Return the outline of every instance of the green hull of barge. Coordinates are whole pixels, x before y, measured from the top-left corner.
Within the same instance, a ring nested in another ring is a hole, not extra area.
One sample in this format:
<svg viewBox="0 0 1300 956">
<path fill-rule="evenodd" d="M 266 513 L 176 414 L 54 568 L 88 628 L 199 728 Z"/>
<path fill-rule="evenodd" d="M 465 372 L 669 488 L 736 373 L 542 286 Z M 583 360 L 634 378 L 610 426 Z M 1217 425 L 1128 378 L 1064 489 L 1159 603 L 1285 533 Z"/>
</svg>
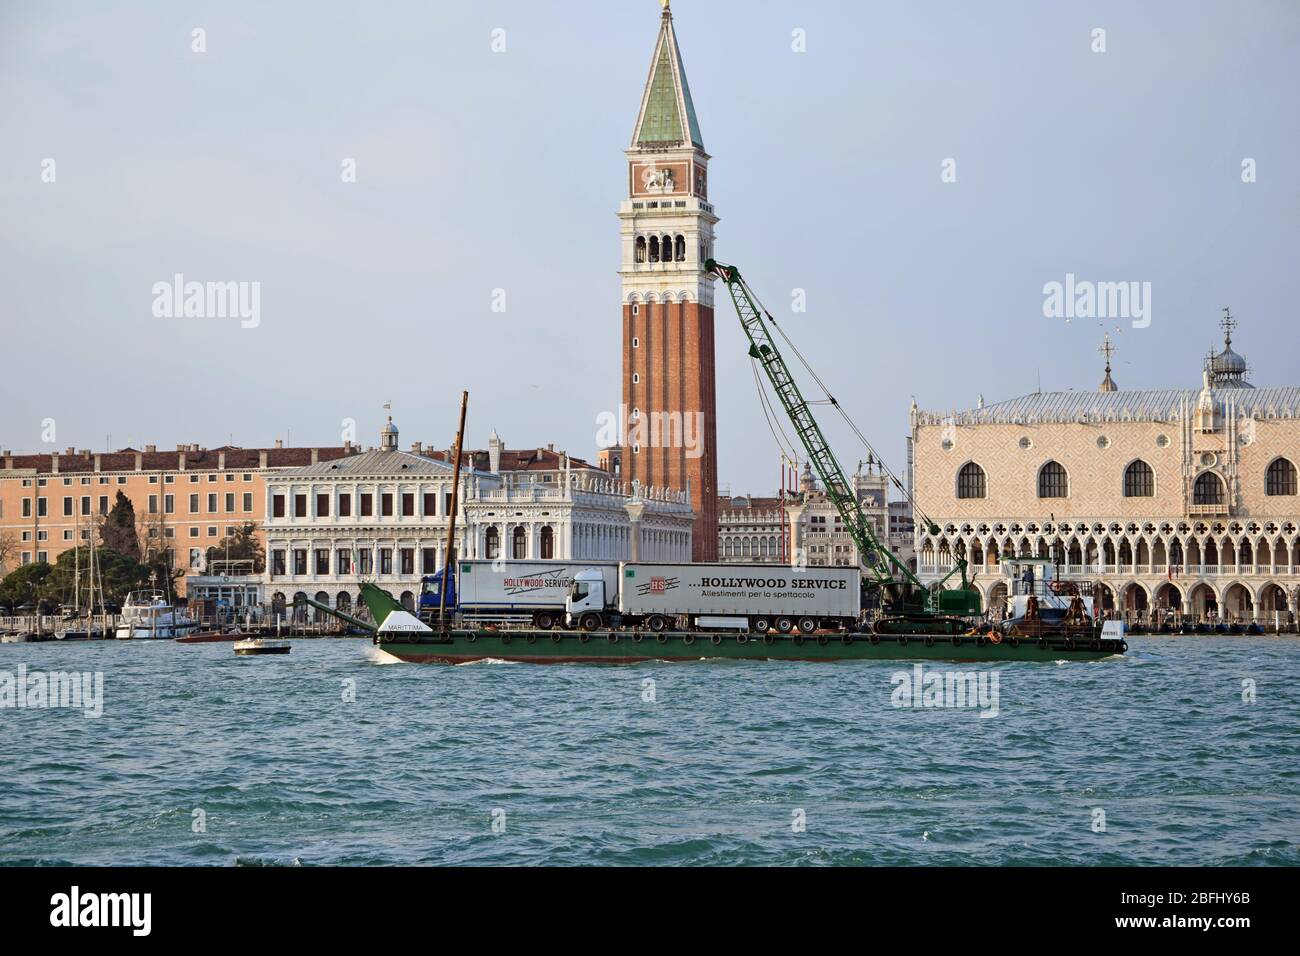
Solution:
<svg viewBox="0 0 1300 956">
<path fill-rule="evenodd" d="M 1126 642 L 1115 639 L 1002 639 L 1000 643 L 969 635 L 824 634 L 806 637 L 772 634 L 766 636 L 675 632 L 658 634 L 615 632 L 453 630 L 409 635 L 379 635 L 374 642 L 382 651 L 404 662 L 457 664 L 489 659 L 533 663 L 578 663 L 633 664 L 656 660 L 668 661 L 731 660 L 826 662 L 870 660 L 943 661 L 990 663 L 1025 661 L 1095 660 L 1126 653 Z"/>
</svg>

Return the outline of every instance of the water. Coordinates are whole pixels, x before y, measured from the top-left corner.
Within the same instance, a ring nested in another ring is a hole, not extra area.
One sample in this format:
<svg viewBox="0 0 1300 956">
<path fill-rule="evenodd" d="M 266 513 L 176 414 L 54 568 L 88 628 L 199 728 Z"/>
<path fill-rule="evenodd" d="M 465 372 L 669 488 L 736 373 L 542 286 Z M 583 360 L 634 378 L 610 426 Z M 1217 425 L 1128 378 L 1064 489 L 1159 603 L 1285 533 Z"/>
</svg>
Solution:
<svg viewBox="0 0 1300 956">
<path fill-rule="evenodd" d="M 984 719 L 973 709 L 899 709 L 891 706 L 891 675 L 907 664 L 647 664 L 628 667 L 486 663 L 461 666 L 382 664 L 364 640 L 299 640 L 289 657 L 236 658 L 228 644 L 181 646 L 166 642 L 0 645 L 0 670 L 102 670 L 105 681 L 104 715 L 92 720 L 73 710 L 0 710 L 0 862 L 15 864 L 190 864 L 229 865 L 438 864 L 1300 864 L 1300 643 L 1293 638 L 1134 638 L 1129 658 L 1090 663 L 1001 665 L 998 716 Z M 1256 682 L 1256 703 L 1242 702 L 1244 679 Z M 643 700 L 652 678 L 655 702 Z"/>
</svg>

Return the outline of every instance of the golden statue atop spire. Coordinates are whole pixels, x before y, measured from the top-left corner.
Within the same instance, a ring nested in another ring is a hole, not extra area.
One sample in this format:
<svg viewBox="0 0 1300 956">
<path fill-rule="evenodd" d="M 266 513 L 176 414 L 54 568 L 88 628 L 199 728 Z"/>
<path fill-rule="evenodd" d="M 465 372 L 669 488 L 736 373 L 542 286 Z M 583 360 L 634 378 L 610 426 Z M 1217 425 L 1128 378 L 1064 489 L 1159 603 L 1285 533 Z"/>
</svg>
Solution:
<svg viewBox="0 0 1300 956">
<path fill-rule="evenodd" d="M 670 4 L 670 0 L 661 0 L 661 5 L 665 16 L 671 16 Z"/>
</svg>

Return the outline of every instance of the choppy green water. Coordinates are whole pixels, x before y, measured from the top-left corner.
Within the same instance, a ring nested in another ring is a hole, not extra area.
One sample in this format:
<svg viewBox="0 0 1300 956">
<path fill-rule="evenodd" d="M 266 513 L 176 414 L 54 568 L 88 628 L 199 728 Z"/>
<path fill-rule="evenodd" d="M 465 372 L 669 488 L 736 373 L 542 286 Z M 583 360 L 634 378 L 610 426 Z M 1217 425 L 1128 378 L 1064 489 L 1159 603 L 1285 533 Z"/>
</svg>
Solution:
<svg viewBox="0 0 1300 956">
<path fill-rule="evenodd" d="M 906 664 L 650 664 L 619 668 L 484 663 L 457 667 L 380 664 L 364 641 L 297 641 L 290 657 L 235 658 L 229 646 L 139 642 L 0 646 L 0 672 L 78 670 L 104 673 L 104 715 L 94 720 L 64 709 L 0 709 L 0 862 L 23 864 L 1300 864 L 1300 644 L 1294 638 L 1135 638 L 1129 659 L 977 668 L 998 675 L 998 716 L 981 719 L 978 709 L 894 708 L 892 675 Z M 1255 681 L 1255 703 L 1242 702 L 1245 680 Z"/>
</svg>

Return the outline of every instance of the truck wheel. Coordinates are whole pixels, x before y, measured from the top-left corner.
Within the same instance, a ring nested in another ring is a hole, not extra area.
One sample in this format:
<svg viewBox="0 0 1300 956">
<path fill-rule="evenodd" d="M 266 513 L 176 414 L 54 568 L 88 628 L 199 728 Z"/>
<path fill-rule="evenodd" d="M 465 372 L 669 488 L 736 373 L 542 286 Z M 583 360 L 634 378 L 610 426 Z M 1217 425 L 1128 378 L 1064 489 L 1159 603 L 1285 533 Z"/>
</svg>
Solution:
<svg viewBox="0 0 1300 956">
<path fill-rule="evenodd" d="M 647 620 L 647 625 L 650 631 L 657 633 L 667 630 L 668 626 L 668 621 L 664 616 L 655 614 L 650 616 Z"/>
<path fill-rule="evenodd" d="M 593 613 L 587 613 L 582 616 L 580 620 L 580 625 L 584 631 L 593 631 L 597 629 L 601 626 L 601 618 L 599 614 Z"/>
<path fill-rule="evenodd" d="M 788 634 L 794 629 L 794 621 L 788 617 L 778 617 L 776 620 L 776 627 L 779 632 L 783 634 Z"/>
<path fill-rule="evenodd" d="M 555 621 L 553 615 L 547 612 L 543 612 L 538 614 L 535 619 L 535 625 L 538 629 L 545 630 L 550 630 L 554 625 Z"/>
<path fill-rule="evenodd" d="M 799 620 L 798 625 L 800 632 L 806 634 L 812 634 L 817 628 L 817 623 L 814 618 L 806 617 Z"/>
<path fill-rule="evenodd" d="M 757 617 L 752 619 L 751 626 L 753 631 L 758 634 L 765 634 L 772 629 L 772 624 L 771 620 L 765 617 Z"/>
</svg>

